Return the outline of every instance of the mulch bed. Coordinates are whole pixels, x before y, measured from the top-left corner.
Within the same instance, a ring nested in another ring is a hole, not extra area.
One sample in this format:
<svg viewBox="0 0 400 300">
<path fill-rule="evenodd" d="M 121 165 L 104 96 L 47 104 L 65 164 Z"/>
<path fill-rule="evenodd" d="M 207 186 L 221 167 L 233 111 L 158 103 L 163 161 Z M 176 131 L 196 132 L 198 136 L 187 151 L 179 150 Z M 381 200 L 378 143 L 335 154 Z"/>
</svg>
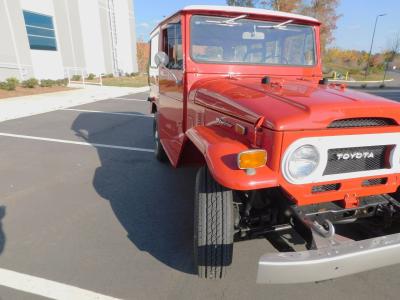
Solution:
<svg viewBox="0 0 400 300">
<path fill-rule="evenodd" d="M 24 96 L 33 95 L 56 92 L 72 90 L 70 88 L 62 86 L 57 86 L 55 87 L 43 87 L 29 88 L 17 87 L 15 91 L 11 91 L 1 90 L 0 88 L 0 99 L 4 99 L 6 98 Z"/>
</svg>

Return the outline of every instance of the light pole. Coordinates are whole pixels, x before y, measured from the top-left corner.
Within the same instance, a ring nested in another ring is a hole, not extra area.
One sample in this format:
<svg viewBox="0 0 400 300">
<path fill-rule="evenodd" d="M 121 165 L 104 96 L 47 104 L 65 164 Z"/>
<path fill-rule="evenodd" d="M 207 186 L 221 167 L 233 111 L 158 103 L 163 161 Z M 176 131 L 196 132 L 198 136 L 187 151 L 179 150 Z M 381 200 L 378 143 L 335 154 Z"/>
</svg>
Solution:
<svg viewBox="0 0 400 300">
<path fill-rule="evenodd" d="M 366 79 L 368 72 L 370 61 L 370 59 L 372 51 L 374 39 L 376 30 L 377 24 L 379 17 L 382 17 L 388 14 L 384 13 L 384 14 L 380 14 L 376 16 L 376 18 L 373 33 L 371 43 L 370 49 L 368 57 L 367 64 L 365 72 L 364 80 L 366 80 Z"/>
</svg>

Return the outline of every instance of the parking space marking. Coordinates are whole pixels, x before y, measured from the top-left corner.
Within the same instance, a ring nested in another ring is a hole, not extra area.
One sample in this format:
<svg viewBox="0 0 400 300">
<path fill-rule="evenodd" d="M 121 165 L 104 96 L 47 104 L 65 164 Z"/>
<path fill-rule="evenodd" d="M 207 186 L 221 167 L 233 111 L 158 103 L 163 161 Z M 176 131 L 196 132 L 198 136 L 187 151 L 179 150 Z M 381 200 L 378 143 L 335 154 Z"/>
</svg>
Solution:
<svg viewBox="0 0 400 300">
<path fill-rule="evenodd" d="M 147 100 L 135 98 L 111 98 L 109 99 L 118 100 L 132 101 L 141 102 L 148 102 Z"/>
<path fill-rule="evenodd" d="M 94 110 L 76 109 L 69 108 L 67 109 L 59 109 L 62 111 L 73 111 L 77 112 L 94 113 L 106 114 L 115 115 L 130 116 L 139 117 L 154 118 L 154 116 L 152 115 L 148 115 L 133 113 L 129 113 L 111 112 L 100 111 Z"/>
<path fill-rule="evenodd" d="M 0 285 L 21 291 L 53 299 L 67 300 L 71 299 L 94 300 L 115 300 L 119 298 L 111 297 L 87 290 L 61 283 L 13 271 L 5 269 L 0 269 Z"/>
<path fill-rule="evenodd" d="M 17 134 L 5 133 L 1 133 L 0 131 L 0 136 L 16 138 L 41 141 L 50 142 L 69 144 L 79 145 L 84 146 L 88 146 L 98 148 L 105 148 L 123 150 L 134 151 L 143 152 L 154 153 L 153 149 L 144 148 L 132 147 L 120 146 L 116 145 L 102 144 L 94 143 L 82 142 L 67 140 L 49 138 L 33 136 L 21 135 Z"/>
</svg>

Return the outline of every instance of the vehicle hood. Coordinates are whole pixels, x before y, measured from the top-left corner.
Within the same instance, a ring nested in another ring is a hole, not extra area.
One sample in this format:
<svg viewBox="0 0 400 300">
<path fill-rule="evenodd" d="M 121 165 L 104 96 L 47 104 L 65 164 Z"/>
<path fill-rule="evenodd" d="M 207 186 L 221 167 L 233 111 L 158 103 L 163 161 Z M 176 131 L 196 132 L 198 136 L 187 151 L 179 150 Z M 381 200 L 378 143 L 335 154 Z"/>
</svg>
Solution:
<svg viewBox="0 0 400 300">
<path fill-rule="evenodd" d="M 333 85 L 321 85 L 312 82 L 301 80 L 273 79 L 267 84 L 262 84 L 260 79 L 217 78 L 213 79 L 205 79 L 196 83 L 189 94 L 194 95 L 194 102 L 210 109 L 254 123 L 261 117 L 265 117 L 264 126 L 277 131 L 323 129 L 328 127 L 333 121 L 342 119 L 371 117 L 376 118 L 390 118 L 400 124 L 400 104 L 384 98 Z"/>
</svg>

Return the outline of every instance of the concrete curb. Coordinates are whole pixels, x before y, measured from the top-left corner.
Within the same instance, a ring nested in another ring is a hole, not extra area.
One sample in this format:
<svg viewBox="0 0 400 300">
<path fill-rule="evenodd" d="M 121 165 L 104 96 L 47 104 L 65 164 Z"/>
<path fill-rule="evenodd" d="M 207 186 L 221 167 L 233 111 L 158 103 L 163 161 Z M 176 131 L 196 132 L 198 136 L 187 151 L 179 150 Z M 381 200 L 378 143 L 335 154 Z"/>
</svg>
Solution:
<svg viewBox="0 0 400 300">
<path fill-rule="evenodd" d="M 1 99 L 0 102 L 0 122 L 8 120 L 15 119 L 48 112 L 71 107 L 86 104 L 111 98 L 120 97 L 129 94 L 139 93 L 148 91 L 149 87 L 136 88 L 116 87 L 111 87 L 105 86 L 101 87 L 95 86 L 89 86 L 84 89 L 79 89 L 68 91 L 20 97 Z"/>
</svg>

